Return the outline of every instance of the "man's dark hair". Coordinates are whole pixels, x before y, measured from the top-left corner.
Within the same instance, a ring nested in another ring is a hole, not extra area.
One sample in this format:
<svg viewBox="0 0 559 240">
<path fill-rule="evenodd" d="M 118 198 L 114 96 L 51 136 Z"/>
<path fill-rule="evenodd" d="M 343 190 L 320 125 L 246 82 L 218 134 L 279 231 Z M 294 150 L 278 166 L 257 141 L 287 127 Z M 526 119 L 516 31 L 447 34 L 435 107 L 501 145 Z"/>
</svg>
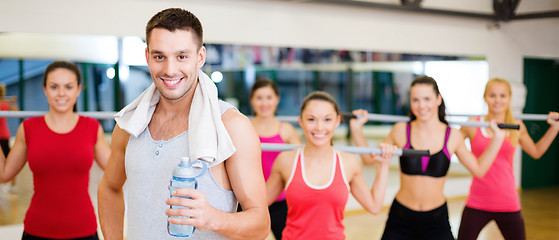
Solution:
<svg viewBox="0 0 559 240">
<path fill-rule="evenodd" d="M 152 17 L 148 22 L 146 26 L 146 42 L 149 49 L 149 42 L 151 33 L 153 29 L 158 28 L 162 28 L 167 30 L 173 32 L 177 30 L 183 30 L 190 31 L 194 34 L 198 41 L 196 43 L 199 50 L 202 46 L 203 42 L 203 30 L 202 25 L 198 18 L 193 14 L 186 10 L 178 8 L 169 8 L 159 12 Z"/>
</svg>

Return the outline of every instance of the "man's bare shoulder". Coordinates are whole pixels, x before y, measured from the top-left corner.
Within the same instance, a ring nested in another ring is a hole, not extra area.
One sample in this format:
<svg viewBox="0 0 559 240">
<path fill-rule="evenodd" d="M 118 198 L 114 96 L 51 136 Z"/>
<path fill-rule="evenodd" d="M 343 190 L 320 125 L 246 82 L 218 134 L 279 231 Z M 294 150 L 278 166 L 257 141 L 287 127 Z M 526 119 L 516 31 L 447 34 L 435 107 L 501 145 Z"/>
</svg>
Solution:
<svg viewBox="0 0 559 240">
<path fill-rule="evenodd" d="M 112 134 L 111 141 L 111 145 L 113 145 L 115 144 L 125 148 L 129 139 L 130 135 L 128 132 L 121 128 L 120 127 L 117 122 L 114 128 Z"/>
<path fill-rule="evenodd" d="M 226 126 L 229 125 L 234 125 L 239 124 L 244 127 L 245 125 L 250 126 L 251 126 L 250 120 L 243 114 L 237 110 L 232 108 L 227 110 L 223 113 L 221 117 L 223 122 Z"/>
<path fill-rule="evenodd" d="M 235 109 L 228 109 L 222 116 L 222 120 L 225 127 L 228 133 L 236 147 L 238 151 L 240 146 L 245 146 L 252 151 L 255 147 L 259 149 L 259 141 L 258 136 L 251 123 L 249 119 L 244 115 Z"/>
</svg>

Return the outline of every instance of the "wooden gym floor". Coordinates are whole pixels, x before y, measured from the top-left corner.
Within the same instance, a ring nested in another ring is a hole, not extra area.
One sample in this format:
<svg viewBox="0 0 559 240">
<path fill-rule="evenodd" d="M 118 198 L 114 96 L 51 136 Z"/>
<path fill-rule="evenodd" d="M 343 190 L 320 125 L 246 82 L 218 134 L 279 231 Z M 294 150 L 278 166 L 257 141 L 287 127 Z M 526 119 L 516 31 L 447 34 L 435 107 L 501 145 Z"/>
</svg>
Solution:
<svg viewBox="0 0 559 240">
<path fill-rule="evenodd" d="M 532 240 L 540 240 L 559 239 L 559 186 L 520 191 L 520 195 L 526 227 L 527 239 Z M 18 176 L 15 190 L 10 191 L 8 184 L 0 184 L 0 235 L 2 240 L 21 239 L 22 223 L 33 192 L 32 177 L 27 165 Z M 347 211 L 344 222 L 346 229 L 346 236 L 348 240 L 380 239 L 387 216 L 389 206 L 385 206 L 379 215 L 375 215 L 359 210 Z M 462 211 L 465 203 L 465 197 L 448 199 L 450 222 L 454 236 L 456 236 Z M 481 233 L 478 239 L 483 240 L 496 240 L 503 239 L 495 223 L 491 222 Z M 95 165 L 91 175 L 91 182 L 89 191 L 95 207 L 97 205 L 96 198 L 96 188 L 103 172 Z M 266 240 L 273 240 L 274 238 L 271 234 Z M 396 172 L 391 170 L 391 174 L 399 174 Z"/>
</svg>

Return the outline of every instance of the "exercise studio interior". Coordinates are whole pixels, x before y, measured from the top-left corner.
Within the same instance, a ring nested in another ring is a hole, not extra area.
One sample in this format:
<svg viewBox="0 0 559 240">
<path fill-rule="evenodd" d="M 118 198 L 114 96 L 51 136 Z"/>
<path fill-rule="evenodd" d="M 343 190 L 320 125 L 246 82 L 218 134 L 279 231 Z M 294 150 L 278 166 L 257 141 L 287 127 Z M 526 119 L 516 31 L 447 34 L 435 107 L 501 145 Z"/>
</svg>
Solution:
<svg viewBox="0 0 559 240">
<path fill-rule="evenodd" d="M 0 134 L 4 159 L 0 163 L 0 239 L 278 239 L 304 239 L 308 236 L 348 240 L 383 239 L 523 239 L 536 240 L 559 239 L 559 16 L 559 0 L 184 0 L 115 0 L 81 1 L 59 0 L 2 0 L 0 4 Z M 178 153 L 197 156 L 196 146 L 215 155 L 192 160 L 199 183 L 192 186 L 195 195 L 176 196 L 177 192 L 168 188 L 176 181 L 173 169 L 187 166 Z M 59 199 L 76 197 L 85 210 L 60 209 L 57 220 L 42 222 L 37 214 L 58 215 L 47 208 Z M 197 222 L 217 218 L 216 211 L 224 218 L 245 226 L 230 228 Z M 158 223 L 133 220 L 143 215 L 138 201 L 159 218 Z M 206 202 L 204 218 L 191 214 L 189 202 Z M 160 192 L 138 194 L 138 184 L 155 185 L 161 183 Z M 191 226 L 189 235 L 173 235 L 170 229 L 174 226 Z M 72 224 L 67 217 L 73 213 L 88 215 L 83 224 Z M 149 235 L 139 236 L 140 223 L 154 226 Z M 76 134 L 85 120 L 96 126 L 84 133 Z M 246 220 L 247 215 L 263 217 L 269 225 Z M 77 189 L 65 189 L 47 179 L 82 183 L 62 184 Z M 170 149 L 184 139 L 191 149 Z M 165 165 L 171 171 L 160 173 L 149 172 Z M 88 164 L 70 162 L 83 154 Z M 302 198 L 325 195 L 325 191 L 344 190 L 326 197 Z M 309 190 L 296 196 L 295 187 Z M 440 213 L 443 219 L 426 222 Z M 181 200 L 180 208 L 168 203 Z M 148 118 L 136 116 L 145 110 Z M 318 206 L 309 210 L 312 200 Z"/>
</svg>

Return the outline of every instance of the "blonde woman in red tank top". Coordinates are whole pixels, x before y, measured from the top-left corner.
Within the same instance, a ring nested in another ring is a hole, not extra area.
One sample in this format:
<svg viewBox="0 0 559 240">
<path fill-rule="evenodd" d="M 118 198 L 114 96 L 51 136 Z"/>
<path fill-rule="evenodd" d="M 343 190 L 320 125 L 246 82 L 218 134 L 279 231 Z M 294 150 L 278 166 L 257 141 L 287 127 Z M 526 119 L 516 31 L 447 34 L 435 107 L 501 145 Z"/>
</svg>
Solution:
<svg viewBox="0 0 559 240">
<path fill-rule="evenodd" d="M 279 90 L 276 84 L 271 80 L 266 78 L 262 78 L 256 80 L 251 89 L 250 94 L 250 103 L 253 109 L 255 115 L 251 121 L 262 143 L 297 144 L 301 143 L 294 128 L 291 124 L 285 122 L 281 122 L 274 118 L 280 98 L 279 94 Z M 282 239 L 282 232 L 285 226 L 287 214 L 287 204 L 285 200 L 285 193 L 282 193 L 273 204 L 269 206 L 269 210 L 271 223 L 271 230 L 277 240 Z M 266 180 L 269 178 L 273 163 L 280 152 L 262 151 L 261 156 L 263 173 Z"/>
<path fill-rule="evenodd" d="M 287 223 L 283 233 L 283 240 L 296 239 L 344 239 L 343 212 L 350 192 L 365 209 L 374 214 L 380 211 L 385 193 L 389 162 L 395 149 L 393 145 L 382 144 L 383 154 L 374 156 L 379 163 L 372 188 L 369 188 L 362 174 L 361 165 L 355 155 L 336 151 L 332 146 L 332 140 L 335 129 L 340 123 L 340 116 L 336 102 L 330 94 L 318 91 L 310 94 L 303 101 L 299 123 L 303 130 L 306 142 L 304 147 L 291 151 L 282 152 L 274 163 L 270 177 L 267 182 L 267 198 L 270 205 L 285 188 L 288 207 Z"/>
<path fill-rule="evenodd" d="M 471 121 L 496 121 L 500 123 L 508 123 L 521 125 L 519 131 L 509 130 L 507 138 L 495 160 L 485 176 L 473 178 L 470 191 L 462 217 L 458 236 L 460 240 L 476 239 L 481 231 L 489 221 L 494 219 L 505 239 L 526 239 L 524 221 L 521 213 L 520 204 L 516 190 L 516 183 L 513 170 L 513 162 L 515 149 L 518 144 L 529 155 L 533 158 L 538 159 L 545 153 L 559 132 L 559 112 L 549 112 L 547 120 L 550 127 L 541 139 L 536 144 L 529 135 L 525 125 L 521 121 L 514 118 L 510 108 L 510 103 L 512 91 L 509 83 L 505 79 L 495 78 L 487 82 L 484 94 L 484 99 L 488 107 L 488 114 L 481 118 L 472 118 Z M 462 127 L 461 131 L 465 137 L 470 139 L 472 151 L 475 154 L 487 148 L 487 142 L 495 136 L 491 129 L 468 127 Z"/>
</svg>

